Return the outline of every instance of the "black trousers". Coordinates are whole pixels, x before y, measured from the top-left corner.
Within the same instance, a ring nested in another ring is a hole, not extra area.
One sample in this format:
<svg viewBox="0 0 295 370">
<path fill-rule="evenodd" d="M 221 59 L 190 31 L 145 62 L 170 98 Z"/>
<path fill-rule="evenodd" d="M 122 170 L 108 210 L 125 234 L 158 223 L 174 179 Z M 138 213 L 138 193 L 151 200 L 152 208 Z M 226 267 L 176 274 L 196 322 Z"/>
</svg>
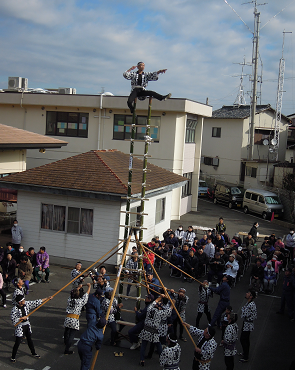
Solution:
<svg viewBox="0 0 295 370">
<path fill-rule="evenodd" d="M 182 338 L 183 337 L 183 333 L 184 329 L 182 324 L 178 316 L 177 317 L 174 321 L 173 323 L 174 333 L 177 337 L 177 326 L 179 322 L 180 327 L 180 331 L 179 338 Z"/>
<path fill-rule="evenodd" d="M 4 306 L 6 303 L 6 295 L 3 289 L 0 289 L 0 294 L 2 297 L 2 301 L 4 302 L 2 302 Z"/>
<path fill-rule="evenodd" d="M 224 356 L 225 366 L 226 364 L 226 370 L 233 370 L 234 368 L 234 356 Z"/>
<path fill-rule="evenodd" d="M 66 327 L 65 326 L 64 335 L 64 340 L 65 348 L 65 352 L 67 352 L 69 351 L 72 344 L 74 340 L 75 335 L 78 331 L 78 330 Z"/>
<path fill-rule="evenodd" d="M 29 325 L 24 325 L 23 328 L 23 333 L 27 340 L 27 343 L 31 351 L 32 355 L 36 354 L 35 351 L 34 345 L 32 340 L 31 335 L 29 328 Z M 15 359 L 19 346 L 20 345 L 22 341 L 22 337 L 15 337 L 15 343 L 12 352 L 12 358 Z"/>
<path fill-rule="evenodd" d="M 141 88 L 134 88 L 131 93 L 128 99 L 127 104 L 131 112 L 133 113 L 133 108 L 134 110 L 133 104 L 134 100 L 138 97 L 147 97 L 147 96 L 155 98 L 158 100 L 163 100 L 164 98 L 164 96 L 153 91 L 149 90 L 145 90 Z"/>
<path fill-rule="evenodd" d="M 250 340 L 250 331 L 242 331 L 241 333 L 240 340 L 243 350 L 243 358 L 246 360 L 250 359 L 249 358 Z"/>
<path fill-rule="evenodd" d="M 208 322 L 209 324 L 211 321 L 211 314 L 208 310 L 208 305 L 205 305 L 204 312 L 206 314 Z M 196 327 L 199 328 L 199 323 L 201 318 L 203 314 L 202 312 L 199 312 L 196 319 Z"/>
</svg>

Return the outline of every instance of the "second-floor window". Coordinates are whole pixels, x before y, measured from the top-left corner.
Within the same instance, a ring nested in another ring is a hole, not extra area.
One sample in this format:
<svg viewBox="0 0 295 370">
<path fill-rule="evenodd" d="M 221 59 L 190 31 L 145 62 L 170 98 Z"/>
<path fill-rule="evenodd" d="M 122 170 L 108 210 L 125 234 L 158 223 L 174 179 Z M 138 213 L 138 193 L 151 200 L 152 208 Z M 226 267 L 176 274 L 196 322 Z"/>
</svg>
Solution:
<svg viewBox="0 0 295 370">
<path fill-rule="evenodd" d="M 220 138 L 221 136 L 221 128 L 219 127 L 212 127 L 212 137 L 215 137 Z"/>
<path fill-rule="evenodd" d="M 46 135 L 62 136 L 77 137 L 81 137 L 88 138 L 88 127 L 89 115 L 88 113 L 68 112 L 63 112 L 47 111 L 46 120 Z"/>
</svg>

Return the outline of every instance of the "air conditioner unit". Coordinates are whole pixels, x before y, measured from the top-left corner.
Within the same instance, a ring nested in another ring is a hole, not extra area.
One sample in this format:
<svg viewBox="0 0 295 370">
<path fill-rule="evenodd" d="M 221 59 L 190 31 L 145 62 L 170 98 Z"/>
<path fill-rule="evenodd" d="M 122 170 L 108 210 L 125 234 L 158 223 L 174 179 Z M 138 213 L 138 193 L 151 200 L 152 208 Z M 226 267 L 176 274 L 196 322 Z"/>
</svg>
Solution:
<svg viewBox="0 0 295 370">
<path fill-rule="evenodd" d="M 61 94 L 76 94 L 76 89 L 74 88 L 67 88 L 62 87 L 58 88 L 58 93 Z"/>
<path fill-rule="evenodd" d="M 22 87 L 22 77 L 8 77 L 8 89 L 21 89 Z"/>
<path fill-rule="evenodd" d="M 8 89 L 10 90 L 14 90 L 23 89 L 25 92 L 28 88 L 28 78 L 16 77 L 9 77 L 8 80 Z"/>
</svg>

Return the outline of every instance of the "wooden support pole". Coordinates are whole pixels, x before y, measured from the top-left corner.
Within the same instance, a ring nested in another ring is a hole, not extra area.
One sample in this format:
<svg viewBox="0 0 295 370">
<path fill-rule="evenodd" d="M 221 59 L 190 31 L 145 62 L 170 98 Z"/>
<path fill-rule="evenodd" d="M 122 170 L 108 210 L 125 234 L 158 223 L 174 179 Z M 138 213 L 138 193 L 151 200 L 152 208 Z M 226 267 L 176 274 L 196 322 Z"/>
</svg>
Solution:
<svg viewBox="0 0 295 370">
<path fill-rule="evenodd" d="M 119 270 L 117 274 L 117 278 L 114 286 L 110 300 L 109 306 L 105 318 L 107 323 L 112 306 L 113 302 L 116 292 L 117 287 L 120 279 L 120 276 L 123 266 L 126 256 L 131 237 L 131 234 L 130 234 L 126 243 L 124 246 L 124 254 L 122 258 L 121 264 Z M 94 370 L 94 368 L 97 358 L 99 351 L 100 350 L 96 350 L 90 369 L 90 370 Z M 103 329 L 103 334 L 104 334 L 106 327 L 106 325 Z"/>
<path fill-rule="evenodd" d="M 197 346 L 194 341 L 187 327 L 184 323 L 178 311 L 175 306 L 174 302 L 173 301 L 169 295 L 157 272 L 155 268 L 152 264 L 148 255 L 146 252 L 146 248 L 147 249 L 145 246 L 141 245 L 141 247 L 146 257 L 149 261 L 151 266 L 161 285 L 165 293 L 165 296 L 170 300 L 171 304 L 175 311 L 180 321 L 180 322 L 183 326 L 192 342 L 195 348 L 197 348 Z M 141 244 L 140 241 L 137 243 Z"/>
<path fill-rule="evenodd" d="M 113 250 L 118 248 L 118 246 L 122 243 L 121 240 L 118 244 L 96 261 L 93 264 L 83 271 L 83 272 L 73 279 L 67 284 L 62 288 L 59 290 L 54 294 L 53 294 L 52 298 L 54 297 L 67 287 L 86 272 L 90 269 Z M 50 300 L 48 299 L 45 301 L 35 309 L 32 311 L 27 315 L 28 317 L 38 310 L 40 308 L 46 303 Z M 18 326 L 22 321 L 18 321 L 14 326 Z"/>
</svg>

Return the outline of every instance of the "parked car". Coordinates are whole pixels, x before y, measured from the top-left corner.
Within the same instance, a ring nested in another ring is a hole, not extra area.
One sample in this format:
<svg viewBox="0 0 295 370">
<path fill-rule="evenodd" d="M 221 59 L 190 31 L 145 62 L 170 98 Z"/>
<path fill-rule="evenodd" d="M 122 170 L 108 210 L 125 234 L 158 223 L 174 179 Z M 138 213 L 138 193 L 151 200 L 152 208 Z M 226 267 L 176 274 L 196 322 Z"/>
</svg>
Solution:
<svg viewBox="0 0 295 370">
<path fill-rule="evenodd" d="M 198 197 L 207 197 L 208 195 L 208 187 L 205 181 L 203 180 L 199 180 L 198 195 Z"/>
<path fill-rule="evenodd" d="M 242 207 L 243 197 L 243 193 L 241 188 L 240 188 L 236 185 L 231 185 L 219 183 L 217 183 L 214 190 L 214 203 L 222 203 L 228 205 L 229 208 L 231 208 L 238 207 L 236 208 Z"/>
<path fill-rule="evenodd" d="M 280 199 L 278 195 L 274 193 L 268 191 L 257 189 L 247 189 L 244 194 L 243 205 L 244 213 L 253 212 L 261 215 L 263 219 L 270 219 L 273 213 L 275 218 L 282 218 L 284 214 L 284 209 Z"/>
</svg>

